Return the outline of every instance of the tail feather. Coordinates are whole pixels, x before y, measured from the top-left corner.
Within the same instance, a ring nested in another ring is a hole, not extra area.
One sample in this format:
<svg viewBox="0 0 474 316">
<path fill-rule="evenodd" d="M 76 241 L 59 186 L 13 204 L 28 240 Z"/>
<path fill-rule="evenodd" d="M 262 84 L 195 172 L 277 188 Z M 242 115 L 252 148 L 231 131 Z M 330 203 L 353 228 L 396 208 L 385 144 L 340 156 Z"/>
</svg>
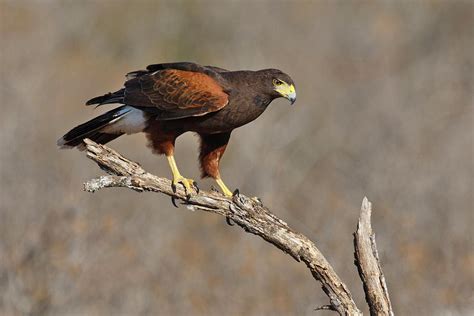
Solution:
<svg viewBox="0 0 474 316">
<path fill-rule="evenodd" d="M 122 106 L 105 113 L 74 128 L 67 133 L 57 141 L 57 145 L 62 148 L 69 148 L 78 147 L 79 149 L 83 149 L 83 139 L 88 138 L 101 144 L 104 144 L 126 133 L 127 131 L 120 128 L 114 129 L 113 127 L 128 114 L 134 111 L 140 111 L 127 106 Z"/>
<path fill-rule="evenodd" d="M 119 103 L 123 103 L 124 99 L 124 89 L 122 89 L 112 93 L 110 92 L 104 95 L 92 98 L 86 102 L 86 105 L 95 105 L 99 106 L 104 104 Z"/>
</svg>

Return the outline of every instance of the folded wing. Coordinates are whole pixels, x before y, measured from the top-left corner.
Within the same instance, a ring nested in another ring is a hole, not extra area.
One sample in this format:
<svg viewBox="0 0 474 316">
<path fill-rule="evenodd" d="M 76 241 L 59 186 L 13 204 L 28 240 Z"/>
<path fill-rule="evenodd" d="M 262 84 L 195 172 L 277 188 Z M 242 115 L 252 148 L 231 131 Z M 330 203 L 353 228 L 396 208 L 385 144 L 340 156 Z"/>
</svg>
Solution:
<svg viewBox="0 0 474 316">
<path fill-rule="evenodd" d="M 148 112 L 155 114 L 158 120 L 168 120 L 203 115 L 220 110 L 228 104 L 229 100 L 228 89 L 219 74 L 213 69 L 190 63 L 182 63 L 171 69 L 171 64 L 150 65 L 146 70 L 141 70 L 129 73 L 123 89 L 90 100 L 85 104 L 98 104 L 119 103 L 136 107 Z"/>
</svg>

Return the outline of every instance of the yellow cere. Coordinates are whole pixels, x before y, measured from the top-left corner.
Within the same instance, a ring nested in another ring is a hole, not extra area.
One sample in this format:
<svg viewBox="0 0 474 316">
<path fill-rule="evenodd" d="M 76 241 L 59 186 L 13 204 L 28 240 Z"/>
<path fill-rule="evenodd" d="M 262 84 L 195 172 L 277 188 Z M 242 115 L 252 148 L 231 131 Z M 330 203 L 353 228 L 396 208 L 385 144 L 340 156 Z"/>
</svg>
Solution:
<svg viewBox="0 0 474 316">
<path fill-rule="evenodd" d="M 295 88 L 293 84 L 290 84 L 290 85 L 283 81 L 281 81 L 276 84 L 274 82 L 275 90 L 276 91 L 289 100 L 293 103 L 296 99 L 296 93 Z"/>
</svg>

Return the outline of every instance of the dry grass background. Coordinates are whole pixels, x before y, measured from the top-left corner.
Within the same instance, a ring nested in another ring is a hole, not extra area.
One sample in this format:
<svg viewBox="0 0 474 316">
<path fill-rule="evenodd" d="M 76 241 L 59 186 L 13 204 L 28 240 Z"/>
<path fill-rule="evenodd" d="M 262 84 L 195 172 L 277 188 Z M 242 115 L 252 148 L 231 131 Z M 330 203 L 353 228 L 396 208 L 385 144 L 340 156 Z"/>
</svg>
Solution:
<svg viewBox="0 0 474 316">
<path fill-rule="evenodd" d="M 292 75 L 297 85 L 298 101 L 292 108 L 283 100 L 275 101 L 261 118 L 234 133 L 221 169 L 229 186 L 259 197 L 278 215 L 315 241 L 343 279 L 347 282 L 360 307 L 365 304 L 353 260 L 352 238 L 362 197 L 366 195 L 375 203 L 374 226 L 394 309 L 399 315 L 467 315 L 473 312 L 474 255 L 473 236 L 473 75 L 474 1 L 293 1 L 206 1 L 0 1 L 1 69 L 0 162 L 0 315 L 314 315 L 313 309 L 327 300 L 304 267 L 258 238 L 226 225 L 220 217 L 173 208 L 165 196 L 114 189 L 93 194 L 83 193 L 81 183 L 102 173 L 78 151 L 59 151 L 54 143 L 66 130 L 103 111 L 82 106 L 87 98 L 119 88 L 126 72 L 153 63 L 186 60 L 233 69 L 280 68 Z M 110 145 L 158 175 L 170 176 L 166 161 L 149 153 L 142 134 L 119 139 Z M 177 161 L 185 175 L 197 178 L 197 143 L 191 134 L 179 139 Z M 204 180 L 200 186 L 209 188 L 212 183 Z"/>
</svg>

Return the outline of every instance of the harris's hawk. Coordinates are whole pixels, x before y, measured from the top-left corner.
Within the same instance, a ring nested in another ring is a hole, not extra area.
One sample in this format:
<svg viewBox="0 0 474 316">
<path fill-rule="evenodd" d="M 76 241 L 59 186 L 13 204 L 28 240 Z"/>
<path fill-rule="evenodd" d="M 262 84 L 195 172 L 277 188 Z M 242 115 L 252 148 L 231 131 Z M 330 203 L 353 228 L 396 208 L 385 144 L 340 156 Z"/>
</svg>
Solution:
<svg viewBox="0 0 474 316">
<path fill-rule="evenodd" d="M 291 77 L 277 69 L 267 69 L 256 71 L 229 71 L 218 67 L 204 66 L 188 62 L 149 65 L 146 69 L 131 72 L 126 75 L 127 79 L 122 89 L 89 100 L 86 104 L 99 106 L 104 104 L 117 103 L 122 105 L 72 129 L 57 141 L 61 148 L 84 148 L 83 139 L 88 138 L 96 142 L 104 144 L 122 135 L 144 132 L 154 153 L 166 155 L 173 174 L 173 186 L 181 183 L 189 195 L 195 182 L 182 176 L 178 169 L 173 155 L 176 138 L 182 134 L 189 131 L 197 133 L 201 140 L 200 153 L 199 158 L 203 177 L 211 177 L 215 179 L 225 196 L 233 196 L 231 192 L 221 179 L 219 168 L 219 162 L 227 146 L 232 130 L 252 121 L 262 114 L 273 100 L 280 97 L 286 98 L 293 104 L 296 99 L 295 87 Z"/>
</svg>

